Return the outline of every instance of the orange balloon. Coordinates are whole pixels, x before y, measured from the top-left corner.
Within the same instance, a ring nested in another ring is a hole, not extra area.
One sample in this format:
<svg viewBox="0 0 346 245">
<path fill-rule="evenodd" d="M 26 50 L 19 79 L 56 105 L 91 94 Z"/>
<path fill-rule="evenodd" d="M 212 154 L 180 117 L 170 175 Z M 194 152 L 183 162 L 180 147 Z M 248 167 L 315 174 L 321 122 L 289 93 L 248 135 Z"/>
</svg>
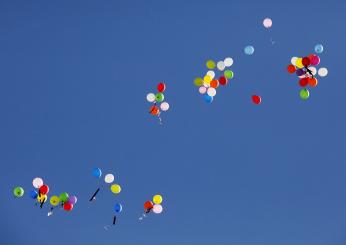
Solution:
<svg viewBox="0 0 346 245">
<path fill-rule="evenodd" d="M 159 109 L 156 105 L 152 105 L 154 106 L 151 106 L 150 111 L 151 114 L 156 116 L 157 115 L 159 114 Z"/>
<path fill-rule="evenodd" d="M 212 80 L 210 83 L 210 87 L 215 88 L 217 88 L 219 85 L 219 81 L 217 80 Z"/>
<path fill-rule="evenodd" d="M 311 87 L 316 87 L 318 83 L 318 81 L 314 76 L 314 78 L 310 78 L 309 77 L 308 82 Z"/>
</svg>

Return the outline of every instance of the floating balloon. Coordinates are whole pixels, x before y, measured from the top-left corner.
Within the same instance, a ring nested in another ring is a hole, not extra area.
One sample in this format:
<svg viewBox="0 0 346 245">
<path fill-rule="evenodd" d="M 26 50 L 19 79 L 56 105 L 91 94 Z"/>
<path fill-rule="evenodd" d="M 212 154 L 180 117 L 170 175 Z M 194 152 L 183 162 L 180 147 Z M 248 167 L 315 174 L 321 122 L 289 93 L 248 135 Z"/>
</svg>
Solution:
<svg viewBox="0 0 346 245">
<path fill-rule="evenodd" d="M 229 70 L 225 70 L 224 72 L 224 76 L 228 79 L 232 79 L 234 75 L 233 72 L 234 71 Z"/>
<path fill-rule="evenodd" d="M 201 94 L 205 94 L 207 90 L 207 88 L 203 86 L 202 85 L 199 89 L 199 91 Z"/>
<path fill-rule="evenodd" d="M 228 81 L 226 77 L 225 76 L 221 76 L 219 79 L 219 83 L 222 85 L 227 85 Z"/>
<path fill-rule="evenodd" d="M 152 207 L 154 208 L 152 209 L 155 214 L 159 214 L 162 213 L 163 209 L 163 208 L 160 204 L 156 204 Z"/>
<path fill-rule="evenodd" d="M 117 194 L 119 194 L 121 191 L 121 186 L 117 184 L 112 184 L 110 190 L 111 188 L 112 193 Z"/>
<path fill-rule="evenodd" d="M 158 102 L 162 102 L 164 99 L 164 95 L 161 93 L 157 93 L 156 96 L 156 101 Z"/>
<path fill-rule="evenodd" d="M 218 70 L 222 71 L 226 68 L 225 67 L 224 61 L 219 61 L 217 64 L 217 66 Z"/>
<path fill-rule="evenodd" d="M 328 72 L 327 68 L 323 67 L 318 70 L 318 74 L 320 77 L 324 77 L 327 76 Z"/>
<path fill-rule="evenodd" d="M 68 199 L 67 203 L 74 205 L 77 203 L 77 199 L 78 200 L 76 196 L 70 196 Z"/>
<path fill-rule="evenodd" d="M 268 29 L 269 28 L 272 26 L 272 20 L 269 18 L 265 18 L 263 21 L 263 26 Z"/>
<path fill-rule="evenodd" d="M 59 204 L 60 200 L 58 196 L 55 195 L 51 197 L 50 200 L 50 204 L 53 206 L 57 206 Z"/>
<path fill-rule="evenodd" d="M 167 111 L 169 108 L 169 103 L 165 102 L 161 103 L 160 107 L 162 111 Z"/>
<path fill-rule="evenodd" d="M 319 64 L 320 63 L 320 59 L 319 56 L 313 54 L 309 56 L 310 61 L 311 65 L 315 66 Z"/>
<path fill-rule="evenodd" d="M 212 60 L 208 60 L 206 63 L 207 68 L 210 69 L 214 69 L 215 67 L 215 62 Z"/>
<path fill-rule="evenodd" d="M 211 81 L 210 86 L 210 87 L 215 88 L 217 88 L 219 85 L 219 81 L 214 79 L 214 80 Z"/>
<path fill-rule="evenodd" d="M 32 180 L 34 181 L 32 183 L 34 187 L 38 189 L 39 188 L 43 185 L 43 180 L 40 178 L 38 177 Z"/>
<path fill-rule="evenodd" d="M 257 95 L 253 95 L 252 98 L 253 103 L 258 105 L 259 104 L 261 103 L 261 97 Z"/>
<path fill-rule="evenodd" d="M 70 203 L 66 202 L 65 202 L 63 206 L 63 209 L 66 211 L 71 211 L 73 209 L 74 205 Z"/>
<path fill-rule="evenodd" d="M 296 72 L 296 67 L 294 65 L 290 64 L 289 66 L 288 64 L 287 70 L 288 72 L 292 74 L 292 73 Z"/>
<path fill-rule="evenodd" d="M 208 87 L 207 93 L 209 96 L 214 97 L 216 94 L 216 89 L 211 87 L 209 89 Z"/>
<path fill-rule="evenodd" d="M 254 52 L 254 47 L 250 45 L 246 46 L 244 49 L 244 53 L 247 55 L 252 55 Z"/>
<path fill-rule="evenodd" d="M 68 193 L 64 192 L 65 193 L 61 193 L 59 197 L 59 199 L 62 203 L 66 203 L 67 202 L 69 197 Z"/>
<path fill-rule="evenodd" d="M 212 104 L 213 98 L 214 97 L 212 97 L 207 94 L 205 94 L 204 97 L 205 102 L 210 104 L 211 102 Z"/>
<path fill-rule="evenodd" d="M 21 187 L 15 187 L 13 191 L 14 196 L 17 197 L 22 197 L 24 194 L 24 189 Z"/>
<path fill-rule="evenodd" d="M 314 77 L 317 73 L 317 69 L 315 67 L 311 66 L 308 67 L 308 68 L 311 72 Z"/>
<path fill-rule="evenodd" d="M 112 174 L 108 174 L 104 177 L 106 178 L 104 179 L 106 183 L 110 184 L 111 183 L 114 181 L 114 175 Z"/>
<path fill-rule="evenodd" d="M 199 77 L 195 79 L 194 82 L 195 86 L 199 87 L 203 85 L 203 79 Z"/>
<path fill-rule="evenodd" d="M 38 193 L 36 190 L 31 190 L 29 194 L 30 198 L 35 199 L 37 199 Z"/>
<path fill-rule="evenodd" d="M 318 80 L 314 77 L 312 78 L 308 78 L 308 84 L 312 87 L 316 87 L 318 83 Z"/>
<path fill-rule="evenodd" d="M 322 44 L 318 44 L 314 46 L 316 47 L 314 48 L 316 53 L 318 53 L 318 54 L 323 52 L 323 45 Z"/>
<path fill-rule="evenodd" d="M 302 63 L 304 67 L 306 67 L 310 65 L 310 59 L 308 57 L 304 57 L 302 60 Z"/>
<path fill-rule="evenodd" d="M 214 79 L 215 75 L 215 72 L 212 70 L 211 70 L 207 72 L 207 75 L 212 79 Z"/>
<path fill-rule="evenodd" d="M 148 93 L 146 99 L 147 97 L 147 101 L 152 103 L 153 102 L 157 99 L 156 98 L 155 94 L 151 93 Z"/>
<path fill-rule="evenodd" d="M 153 203 L 150 201 L 146 201 L 144 204 L 144 209 L 147 210 L 151 210 L 153 207 Z"/>
<path fill-rule="evenodd" d="M 165 91 L 166 87 L 165 83 L 159 83 L 157 86 L 157 90 L 161 93 Z"/>
<path fill-rule="evenodd" d="M 208 84 L 209 85 L 212 80 L 211 76 L 207 75 L 205 76 L 204 77 L 204 83 Z"/>
<path fill-rule="evenodd" d="M 299 80 L 299 84 L 302 88 L 303 87 L 307 86 L 309 82 L 309 78 L 307 77 L 305 77 Z"/>
<path fill-rule="evenodd" d="M 120 203 L 116 203 L 118 204 L 115 204 L 114 209 L 115 212 L 117 213 L 121 213 L 122 211 L 122 205 Z"/>
<path fill-rule="evenodd" d="M 224 59 L 224 63 L 225 67 L 229 67 L 233 65 L 233 59 L 229 57 L 228 57 Z"/>
<path fill-rule="evenodd" d="M 92 172 L 92 175 L 97 178 L 100 178 L 102 176 L 102 172 L 101 169 L 97 168 L 94 168 Z"/>
<path fill-rule="evenodd" d="M 301 76 L 305 74 L 306 72 L 302 69 L 297 69 L 296 71 L 296 75 L 299 76 Z"/>
<path fill-rule="evenodd" d="M 296 64 L 298 57 L 292 57 L 291 60 L 291 64 L 295 66 L 296 66 Z"/>
<path fill-rule="evenodd" d="M 300 91 L 300 96 L 303 100 L 307 100 L 308 99 L 310 94 L 308 89 L 305 88 Z"/>
<path fill-rule="evenodd" d="M 158 194 L 154 196 L 153 199 L 153 203 L 156 204 L 161 204 L 163 200 L 162 196 Z"/>
<path fill-rule="evenodd" d="M 296 67 L 301 68 L 305 67 L 304 66 L 302 62 L 302 58 L 297 58 L 296 62 L 295 66 L 296 64 Z"/>
<path fill-rule="evenodd" d="M 158 115 L 160 111 L 159 112 L 159 108 L 155 105 L 154 105 L 150 107 L 150 113 L 153 115 Z"/>
<path fill-rule="evenodd" d="M 49 193 L 49 189 L 48 185 L 42 185 L 39 189 L 39 193 L 45 195 Z"/>
</svg>

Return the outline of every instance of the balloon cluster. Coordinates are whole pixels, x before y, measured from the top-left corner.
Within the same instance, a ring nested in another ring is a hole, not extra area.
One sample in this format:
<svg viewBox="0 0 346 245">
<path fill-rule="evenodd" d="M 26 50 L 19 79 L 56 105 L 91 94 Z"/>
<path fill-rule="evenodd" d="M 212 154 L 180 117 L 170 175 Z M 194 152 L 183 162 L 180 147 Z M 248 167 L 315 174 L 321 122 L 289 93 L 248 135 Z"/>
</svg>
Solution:
<svg viewBox="0 0 346 245">
<path fill-rule="evenodd" d="M 199 93 L 203 95 L 206 103 L 212 103 L 215 95 L 216 95 L 216 90 L 220 85 L 224 86 L 228 84 L 228 79 L 232 79 L 234 76 L 233 70 L 227 69 L 233 65 L 233 58 L 228 57 L 223 60 L 216 63 L 212 60 L 208 60 L 206 63 L 206 67 L 209 69 L 203 78 L 199 77 L 195 78 L 194 82 L 195 86 L 199 87 Z M 215 69 L 222 73 L 218 77 L 218 79 L 214 78 L 216 77 Z"/>
<path fill-rule="evenodd" d="M 163 93 L 165 91 L 166 87 L 165 83 L 162 82 L 157 85 L 157 87 L 158 93 L 154 94 L 155 93 L 148 93 L 146 98 L 147 98 L 148 103 L 149 102 L 154 104 L 150 107 L 150 109 L 149 113 L 154 116 L 157 116 L 159 119 L 161 124 L 162 122 L 162 120 L 160 116 L 162 110 L 163 111 L 168 111 L 169 107 L 169 103 L 164 101 L 165 97 Z M 158 103 L 160 103 L 159 107 L 158 104 Z"/>
<path fill-rule="evenodd" d="M 292 74 L 295 73 L 299 79 L 299 84 L 302 88 L 300 91 L 300 95 L 301 99 L 306 100 L 310 97 L 310 91 L 306 88 L 309 84 L 310 87 L 316 87 L 318 83 L 318 79 L 316 78 L 316 74 L 321 77 L 327 76 L 328 72 L 327 68 L 322 67 L 317 70 L 316 66 L 320 64 L 320 57 L 316 54 L 310 54 L 309 56 L 303 57 L 291 57 L 291 64 L 287 66 L 287 71 Z M 323 45 L 319 44 L 315 46 L 315 52 L 319 54 L 323 52 Z"/>
<path fill-rule="evenodd" d="M 144 203 L 144 211 L 143 215 L 138 219 L 141 220 L 147 216 L 145 215 L 151 212 L 151 211 L 156 214 L 158 214 L 162 213 L 163 209 L 162 204 L 163 199 L 161 195 L 158 194 L 153 196 L 152 201 L 149 200 Z"/>
<path fill-rule="evenodd" d="M 118 184 L 112 184 L 113 183 L 115 178 L 113 174 L 109 173 L 105 175 L 104 180 L 106 184 L 111 184 L 110 188 L 111 192 L 116 195 L 120 193 L 121 191 L 121 186 Z M 100 168 L 94 168 L 92 172 L 92 174 L 95 178 L 100 179 L 102 176 L 102 172 Z M 122 206 L 120 203 L 116 203 L 114 207 L 114 210 L 116 214 L 121 213 L 122 211 Z M 96 196 L 99 192 L 101 188 L 100 186 L 93 194 L 89 200 L 90 202 L 96 200 Z M 114 215 L 113 218 L 113 225 L 115 225 L 116 219 L 116 215 Z"/>
</svg>

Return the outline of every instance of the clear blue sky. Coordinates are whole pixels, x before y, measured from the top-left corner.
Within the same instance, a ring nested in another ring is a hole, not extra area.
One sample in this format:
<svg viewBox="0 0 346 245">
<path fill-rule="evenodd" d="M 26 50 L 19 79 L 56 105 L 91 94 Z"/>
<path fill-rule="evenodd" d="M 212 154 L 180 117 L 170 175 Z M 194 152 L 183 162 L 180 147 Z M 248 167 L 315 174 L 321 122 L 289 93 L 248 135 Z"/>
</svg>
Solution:
<svg viewBox="0 0 346 245">
<path fill-rule="evenodd" d="M 27 1 L 6 0 L 0 2 L 0 162 L 2 168 L 0 182 L 1 200 L 0 245 L 63 244 L 90 244 L 199 245 L 222 244 L 251 245 L 306 245 L 345 244 L 346 214 L 345 175 L 346 125 L 345 106 L 346 84 L 344 75 L 346 4 L 343 0 L 292 1 L 184 1 Z M 328 67 L 329 73 L 312 91 L 309 101 L 301 101 L 296 77 L 287 73 L 286 68 L 292 56 L 302 56 L 312 53 L 315 43 L 323 43 L 325 50 L 321 57 L 321 66 Z M 31 180 L 40 175 L 50 187 L 50 194 L 58 194 L 64 191 L 78 196 L 79 200 L 72 213 L 58 212 L 48 218 L 28 197 L 13 199 L 12 188 L 20 184 L 28 192 L 31 188 Z M 227 87 L 219 90 L 213 104 L 206 105 L 193 84 L 193 78 L 206 71 L 204 65 L 207 59 L 222 59 L 228 56 L 233 57 L 235 77 Z M 172 108 L 164 116 L 165 125 L 161 126 L 148 113 L 147 93 L 153 91 L 159 80 L 167 83 L 166 97 Z M 115 198 L 108 190 L 101 192 L 97 201 L 91 205 L 87 200 L 99 184 L 90 174 L 94 165 L 116 174 L 116 181 L 123 186 L 122 194 Z M 139 222 L 143 201 L 160 192 L 164 198 L 164 213 Z M 102 227 L 112 222 L 113 204 L 120 201 L 124 208 L 116 226 L 107 231 Z M 262 27 L 262 19 L 268 16 L 274 20 L 269 32 Z M 245 56 L 242 49 L 250 43 L 256 48 L 253 56 Z M 262 105 L 256 106 L 251 103 L 251 94 L 262 95 Z M 273 46 L 269 41 L 271 36 L 276 41 Z"/>
</svg>

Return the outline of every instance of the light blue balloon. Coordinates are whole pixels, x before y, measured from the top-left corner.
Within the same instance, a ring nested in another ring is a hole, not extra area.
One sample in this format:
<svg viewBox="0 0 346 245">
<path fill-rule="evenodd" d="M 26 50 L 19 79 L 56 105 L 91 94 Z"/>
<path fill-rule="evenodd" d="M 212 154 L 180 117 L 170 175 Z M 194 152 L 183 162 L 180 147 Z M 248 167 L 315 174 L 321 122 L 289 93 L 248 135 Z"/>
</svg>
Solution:
<svg viewBox="0 0 346 245">
<path fill-rule="evenodd" d="M 321 53 L 323 52 L 323 45 L 322 44 L 319 44 L 315 45 L 315 52 L 320 54 Z"/>
<path fill-rule="evenodd" d="M 211 102 L 212 104 L 213 98 L 214 97 L 212 97 L 207 94 L 205 94 L 204 97 L 205 102 L 210 104 Z"/>
<path fill-rule="evenodd" d="M 246 46 L 244 49 L 244 53 L 247 55 L 252 55 L 254 52 L 254 47 L 250 45 Z"/>
<path fill-rule="evenodd" d="M 100 178 L 102 176 L 102 172 L 101 169 L 97 168 L 94 168 L 92 172 L 92 175 L 97 178 Z"/>
<path fill-rule="evenodd" d="M 31 190 L 29 193 L 30 198 L 35 199 L 37 198 L 38 194 L 39 193 L 35 190 Z"/>
<path fill-rule="evenodd" d="M 122 212 L 122 205 L 120 203 L 116 203 L 118 204 L 115 204 L 114 209 L 116 213 L 118 213 Z"/>
</svg>

